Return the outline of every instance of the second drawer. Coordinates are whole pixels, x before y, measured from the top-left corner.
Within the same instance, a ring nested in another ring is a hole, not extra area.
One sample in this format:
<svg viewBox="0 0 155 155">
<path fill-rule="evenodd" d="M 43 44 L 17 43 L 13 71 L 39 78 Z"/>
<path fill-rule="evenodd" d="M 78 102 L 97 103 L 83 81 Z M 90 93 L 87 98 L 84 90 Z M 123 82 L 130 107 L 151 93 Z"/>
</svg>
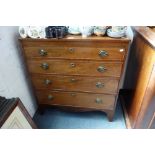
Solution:
<svg viewBox="0 0 155 155">
<path fill-rule="evenodd" d="M 118 83 L 119 82 L 118 79 L 112 78 L 105 78 L 107 77 L 101 78 L 84 77 L 76 76 L 59 76 L 41 75 L 39 76 L 34 74 L 33 76 L 32 74 L 32 81 L 34 86 L 36 90 L 41 89 L 56 90 L 75 91 L 91 92 L 100 93 L 104 93 L 115 94 L 117 93 Z"/>
<path fill-rule="evenodd" d="M 54 60 L 50 59 L 48 60 L 44 59 L 40 59 L 40 60 L 35 59 L 33 60 L 29 60 L 28 63 L 28 67 L 30 72 L 33 73 L 38 73 L 53 74 L 57 74 L 76 75 L 80 75 L 93 76 L 97 76 L 101 77 L 105 76 L 120 77 L 121 73 L 122 65 L 124 63 L 120 62 L 99 62 L 85 61 L 67 60 Z"/>
</svg>

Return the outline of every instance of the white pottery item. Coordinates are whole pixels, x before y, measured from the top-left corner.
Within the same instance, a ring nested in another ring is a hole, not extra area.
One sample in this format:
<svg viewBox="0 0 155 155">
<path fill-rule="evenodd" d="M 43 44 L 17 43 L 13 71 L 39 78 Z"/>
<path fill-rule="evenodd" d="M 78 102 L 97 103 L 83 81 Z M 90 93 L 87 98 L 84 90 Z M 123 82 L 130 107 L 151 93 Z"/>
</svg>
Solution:
<svg viewBox="0 0 155 155">
<path fill-rule="evenodd" d="M 81 29 L 80 30 L 83 38 L 85 38 L 91 35 L 92 35 L 94 28 L 93 26 L 83 26 L 79 28 Z"/>
<path fill-rule="evenodd" d="M 33 39 L 38 38 L 39 38 L 39 28 L 34 26 L 30 26 L 28 30 L 28 36 L 31 38 L 35 38 Z"/>
<path fill-rule="evenodd" d="M 108 29 L 107 31 L 107 35 L 110 37 L 117 38 L 124 37 L 126 34 L 126 30 L 125 29 L 120 31 L 114 32 L 116 31 L 112 31 L 112 29 Z"/>
<path fill-rule="evenodd" d="M 28 35 L 28 27 L 26 26 L 20 26 L 19 29 L 19 33 L 21 37 L 22 38 L 26 38 Z"/>
<path fill-rule="evenodd" d="M 115 32 L 119 32 L 125 30 L 127 28 L 124 26 L 112 26 L 111 31 Z"/>
<path fill-rule="evenodd" d="M 40 26 L 42 27 L 38 27 L 38 32 L 39 38 L 45 39 L 46 37 L 45 27 L 46 28 L 45 26 Z"/>
<path fill-rule="evenodd" d="M 76 35 L 81 34 L 79 26 L 69 26 L 68 31 L 70 34 Z"/>
<path fill-rule="evenodd" d="M 95 26 L 94 29 L 94 34 L 98 36 L 103 36 L 106 32 L 106 26 Z"/>
</svg>

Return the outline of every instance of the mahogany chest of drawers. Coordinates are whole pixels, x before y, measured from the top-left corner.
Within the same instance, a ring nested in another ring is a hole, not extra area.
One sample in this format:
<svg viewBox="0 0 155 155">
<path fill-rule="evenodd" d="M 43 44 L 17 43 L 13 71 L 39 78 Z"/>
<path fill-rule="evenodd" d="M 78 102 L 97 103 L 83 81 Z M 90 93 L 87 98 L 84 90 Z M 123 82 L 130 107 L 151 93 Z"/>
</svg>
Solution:
<svg viewBox="0 0 155 155">
<path fill-rule="evenodd" d="M 66 38 L 60 39 L 20 39 L 22 45 L 24 56 L 26 60 L 28 71 L 32 80 L 33 85 L 37 100 L 40 107 L 44 105 L 53 105 L 77 109 L 81 109 L 85 111 L 92 110 L 97 110 L 102 111 L 106 113 L 111 122 L 114 114 L 118 94 L 119 90 L 119 85 L 124 65 L 130 39 L 125 38 L 115 39 L 107 37 L 94 37 L 83 38 L 80 36 L 67 36 Z"/>
</svg>

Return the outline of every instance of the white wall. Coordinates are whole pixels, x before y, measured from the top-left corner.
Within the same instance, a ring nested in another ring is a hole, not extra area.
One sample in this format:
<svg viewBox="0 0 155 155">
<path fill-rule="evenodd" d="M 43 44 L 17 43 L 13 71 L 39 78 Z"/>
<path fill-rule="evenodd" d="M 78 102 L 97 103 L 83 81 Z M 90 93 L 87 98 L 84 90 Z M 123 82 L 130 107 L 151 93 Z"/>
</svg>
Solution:
<svg viewBox="0 0 155 155">
<path fill-rule="evenodd" d="M 0 96 L 4 96 L 8 98 L 15 97 L 19 97 L 23 103 L 30 114 L 32 116 L 33 116 L 35 112 L 37 107 L 31 91 L 31 86 L 29 82 L 28 77 L 25 71 L 22 57 L 21 56 L 21 51 L 20 46 L 18 40 L 18 27 L 12 26 L 6 26 L 4 27 L 0 27 Z"/>
</svg>

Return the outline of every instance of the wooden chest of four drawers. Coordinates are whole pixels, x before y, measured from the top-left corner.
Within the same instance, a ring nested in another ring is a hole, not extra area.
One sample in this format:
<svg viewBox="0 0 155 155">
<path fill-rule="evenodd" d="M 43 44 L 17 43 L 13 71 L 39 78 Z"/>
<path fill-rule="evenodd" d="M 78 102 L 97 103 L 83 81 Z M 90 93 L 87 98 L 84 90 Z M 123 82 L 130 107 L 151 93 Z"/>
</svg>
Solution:
<svg viewBox="0 0 155 155">
<path fill-rule="evenodd" d="M 44 105 L 54 105 L 66 107 L 73 107 L 77 109 L 90 110 L 98 110 L 106 112 L 109 119 L 111 121 L 113 117 L 117 100 L 118 93 L 120 80 L 122 73 L 127 52 L 128 51 L 129 39 L 125 38 L 119 39 L 114 39 L 106 37 L 96 37 L 82 38 L 79 36 L 67 36 L 66 38 L 58 40 L 56 39 L 20 39 L 22 45 L 25 58 L 28 69 L 34 88 L 38 103 L 40 107 Z"/>
</svg>

